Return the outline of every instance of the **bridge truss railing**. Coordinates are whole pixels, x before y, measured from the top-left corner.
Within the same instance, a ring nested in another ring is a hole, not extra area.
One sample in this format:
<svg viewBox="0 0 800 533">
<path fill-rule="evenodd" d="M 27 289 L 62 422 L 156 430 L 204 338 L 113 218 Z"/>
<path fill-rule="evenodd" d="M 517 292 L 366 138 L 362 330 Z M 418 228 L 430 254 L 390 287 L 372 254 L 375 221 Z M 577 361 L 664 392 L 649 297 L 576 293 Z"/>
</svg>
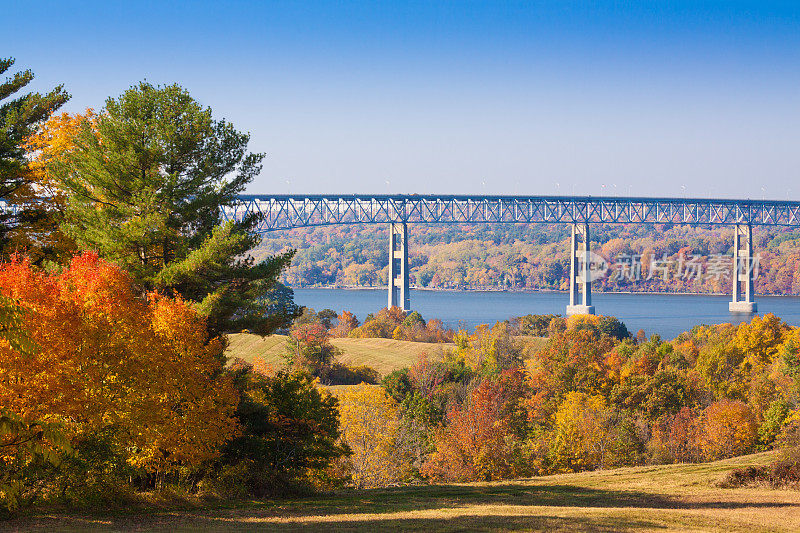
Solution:
<svg viewBox="0 0 800 533">
<path fill-rule="evenodd" d="M 225 220 L 237 220 L 254 213 L 261 215 L 256 231 L 263 232 L 301 227 L 343 224 L 376 223 L 666 223 L 705 225 L 800 226 L 800 202 L 756 200 L 739 200 L 624 198 L 593 197 L 445 196 L 389 195 L 385 196 L 285 195 L 267 196 L 243 195 L 236 204 L 223 210 Z"/>
</svg>

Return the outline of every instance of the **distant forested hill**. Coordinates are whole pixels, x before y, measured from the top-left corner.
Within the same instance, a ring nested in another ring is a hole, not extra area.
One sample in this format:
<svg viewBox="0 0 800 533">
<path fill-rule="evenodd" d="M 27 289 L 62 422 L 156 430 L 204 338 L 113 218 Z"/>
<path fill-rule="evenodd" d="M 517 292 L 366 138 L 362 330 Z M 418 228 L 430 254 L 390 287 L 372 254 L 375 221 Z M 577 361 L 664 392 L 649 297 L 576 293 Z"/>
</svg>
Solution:
<svg viewBox="0 0 800 533">
<path fill-rule="evenodd" d="M 427 288 L 474 288 L 554 290 L 567 289 L 569 226 L 540 224 L 452 225 L 409 224 L 411 284 Z M 592 225 L 592 249 L 608 261 L 608 275 L 594 284 L 598 290 L 718 293 L 729 292 L 733 229 L 721 227 L 694 228 L 685 226 L 659 225 Z M 290 248 L 298 250 L 292 266 L 284 276 L 284 282 L 295 287 L 321 286 L 364 287 L 386 285 L 388 272 L 387 228 L 375 224 L 301 229 L 267 234 L 254 254 L 259 258 Z M 761 294 L 800 294 L 800 230 L 756 228 L 754 232 L 755 250 L 760 256 L 756 291 Z"/>
</svg>

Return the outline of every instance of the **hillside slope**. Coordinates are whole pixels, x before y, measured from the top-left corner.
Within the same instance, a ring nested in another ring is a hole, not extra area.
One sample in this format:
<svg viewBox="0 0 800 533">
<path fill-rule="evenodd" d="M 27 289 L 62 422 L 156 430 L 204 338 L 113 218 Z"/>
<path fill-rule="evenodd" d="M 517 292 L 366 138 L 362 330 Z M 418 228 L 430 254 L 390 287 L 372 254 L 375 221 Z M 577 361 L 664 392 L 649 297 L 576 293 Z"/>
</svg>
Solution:
<svg viewBox="0 0 800 533">
<path fill-rule="evenodd" d="M 638 467 L 501 482 L 421 486 L 362 491 L 344 490 L 330 495 L 288 500 L 261 500 L 210 509 L 197 506 L 189 509 L 85 516 L 52 512 L 7 523 L 10 528 L 38 531 L 57 529 L 104 531 L 143 529 L 161 531 L 282 531 L 302 529 L 312 531 L 520 531 L 524 530 L 573 531 L 800 531 L 800 491 L 755 488 L 723 489 L 714 485 L 730 469 L 748 465 L 764 464 L 775 458 L 773 453 L 765 453 L 705 464 Z"/>
<path fill-rule="evenodd" d="M 425 343 L 376 338 L 368 339 L 334 338 L 330 342 L 343 352 L 336 359 L 350 366 L 368 365 L 384 376 L 397 369 L 412 365 L 423 353 L 432 358 L 439 358 L 444 350 L 452 348 L 452 344 Z M 243 359 L 250 362 L 256 357 L 260 357 L 277 368 L 285 365 L 282 355 L 286 350 L 286 337 L 281 335 L 273 335 L 266 337 L 244 333 L 229 335 L 229 344 L 226 355 Z"/>
<path fill-rule="evenodd" d="M 569 256 L 569 227 L 561 224 L 470 224 L 444 225 L 411 223 L 409 227 L 409 274 L 414 286 L 428 288 L 493 288 L 564 289 L 568 288 Z M 611 264 L 609 275 L 595 281 L 593 289 L 599 291 L 730 293 L 730 277 L 711 275 L 722 253 L 731 256 L 732 229 L 723 227 L 704 228 L 681 225 L 597 224 L 592 229 L 593 251 L 605 257 Z M 387 227 L 366 224 L 303 228 L 267 234 L 253 253 L 259 259 L 290 249 L 298 250 L 291 266 L 283 275 L 283 282 L 294 287 L 327 286 L 362 287 L 386 286 L 388 280 Z M 790 228 L 754 228 L 760 271 L 755 287 L 757 294 L 800 294 L 800 232 Z M 700 269 L 699 275 L 687 276 L 682 270 L 681 254 Z M 665 253 L 669 262 L 669 269 L 651 272 L 652 258 L 662 258 Z M 625 270 L 634 260 L 641 266 L 641 276 L 613 275 L 638 269 Z"/>
</svg>

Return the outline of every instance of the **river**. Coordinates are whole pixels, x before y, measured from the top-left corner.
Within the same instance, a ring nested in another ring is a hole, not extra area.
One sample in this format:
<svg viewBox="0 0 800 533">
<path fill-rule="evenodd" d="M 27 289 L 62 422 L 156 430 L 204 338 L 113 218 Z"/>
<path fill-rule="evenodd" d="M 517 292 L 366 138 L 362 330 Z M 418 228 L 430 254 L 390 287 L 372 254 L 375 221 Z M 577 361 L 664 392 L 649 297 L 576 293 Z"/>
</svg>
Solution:
<svg viewBox="0 0 800 533">
<path fill-rule="evenodd" d="M 732 314 L 728 312 L 728 296 L 657 294 L 638 293 L 632 294 L 596 293 L 592 295 L 597 314 L 617 316 L 633 334 L 643 328 L 648 336 L 654 333 L 669 340 L 698 324 L 738 323 L 750 319 L 749 315 Z M 438 318 L 451 327 L 464 327 L 471 330 L 476 326 L 527 314 L 564 314 L 568 298 L 566 293 L 535 292 L 438 291 L 415 290 L 411 292 L 411 306 L 426 318 Z M 346 310 L 354 313 L 362 321 L 367 314 L 376 312 L 386 304 L 387 292 L 381 289 L 348 290 L 343 289 L 294 289 L 296 303 L 318 310 L 328 308 L 338 311 Z M 774 313 L 791 325 L 800 326 L 800 297 L 757 296 L 759 314 Z"/>
</svg>

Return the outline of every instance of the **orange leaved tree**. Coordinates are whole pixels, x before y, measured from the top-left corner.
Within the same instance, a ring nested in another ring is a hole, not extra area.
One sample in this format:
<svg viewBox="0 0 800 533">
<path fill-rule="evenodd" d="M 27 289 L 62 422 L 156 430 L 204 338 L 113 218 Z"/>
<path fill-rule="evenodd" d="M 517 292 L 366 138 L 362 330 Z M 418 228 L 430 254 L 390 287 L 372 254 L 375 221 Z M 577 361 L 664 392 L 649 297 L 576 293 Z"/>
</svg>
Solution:
<svg viewBox="0 0 800 533">
<path fill-rule="evenodd" d="M 704 414 L 704 429 L 702 437 L 702 449 L 707 460 L 715 460 L 737 456 L 751 452 L 756 443 L 757 427 L 754 416 L 750 408 L 744 402 L 725 399 L 714 403 L 707 407 Z"/>
<path fill-rule="evenodd" d="M 435 436 L 436 450 L 422 468 L 423 474 L 436 480 L 457 481 L 493 480 L 511 478 L 530 473 L 530 467 L 525 458 L 524 439 L 527 428 L 524 401 L 527 392 L 522 369 L 512 367 L 495 378 L 487 378 L 473 391 L 463 406 L 453 407 L 448 414 L 449 425 L 439 428 Z"/>
<path fill-rule="evenodd" d="M 192 466 L 217 455 L 220 447 L 237 432 L 233 416 L 238 398 L 230 381 L 222 376 L 221 345 L 217 340 L 208 341 L 204 320 L 182 299 L 151 294 L 147 300 L 140 299 L 126 272 L 88 252 L 73 259 L 70 266 L 59 273 L 42 273 L 33 268 L 28 260 L 18 257 L 0 266 L 0 295 L 14 299 L 25 318 L 25 334 L 34 348 L 25 354 L 18 347 L 0 337 L 0 406 L 24 420 L 59 424 L 74 444 L 102 433 L 129 466 L 140 471 L 163 475 L 179 466 Z"/>
</svg>

